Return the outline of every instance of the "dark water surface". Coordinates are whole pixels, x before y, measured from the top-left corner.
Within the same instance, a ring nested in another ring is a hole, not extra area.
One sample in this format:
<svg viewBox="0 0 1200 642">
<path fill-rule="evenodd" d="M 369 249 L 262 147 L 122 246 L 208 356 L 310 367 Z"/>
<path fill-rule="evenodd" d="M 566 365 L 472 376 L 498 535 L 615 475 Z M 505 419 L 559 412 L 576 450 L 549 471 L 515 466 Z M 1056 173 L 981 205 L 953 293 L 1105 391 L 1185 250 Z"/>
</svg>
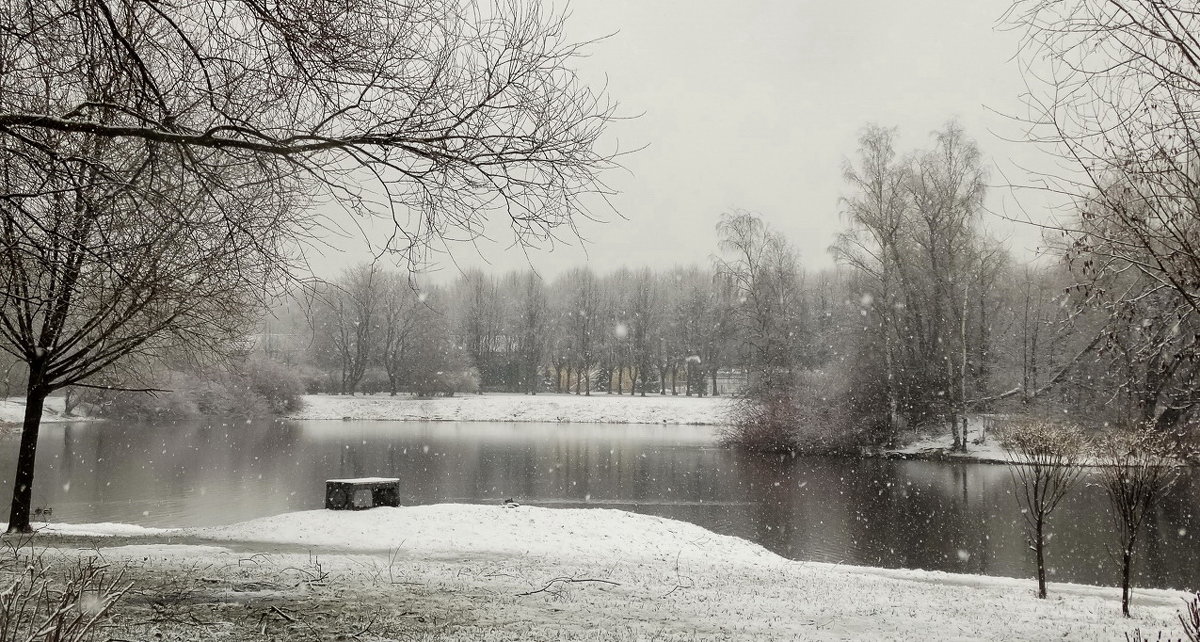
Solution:
<svg viewBox="0 0 1200 642">
<path fill-rule="evenodd" d="M 617 508 L 689 521 L 718 532 L 748 538 L 786 557 L 860 565 L 912 568 L 1026 577 L 1034 572 L 1007 468 L 1002 465 L 816 458 L 767 461 L 716 448 L 713 428 L 617 425 L 280 421 L 252 423 L 190 423 L 159 425 L 84 424 L 43 426 L 39 447 L 34 506 L 52 506 L 54 522 L 120 521 L 151 526 L 217 525 L 283 512 L 322 507 L 324 479 L 361 476 L 394 476 L 402 479 L 402 503 L 517 501 L 538 506 Z M 1144 538 L 1137 572 L 1139 585 L 1200 590 L 1200 482 L 1193 473 L 1160 505 Z M 1104 495 L 1085 481 L 1052 518 L 1048 558 L 1053 580 L 1101 584 L 1117 584 L 1118 567 L 1107 551 L 1113 540 Z M 12 482 L 18 439 L 0 437 L 0 484 L 6 497 Z"/>
</svg>

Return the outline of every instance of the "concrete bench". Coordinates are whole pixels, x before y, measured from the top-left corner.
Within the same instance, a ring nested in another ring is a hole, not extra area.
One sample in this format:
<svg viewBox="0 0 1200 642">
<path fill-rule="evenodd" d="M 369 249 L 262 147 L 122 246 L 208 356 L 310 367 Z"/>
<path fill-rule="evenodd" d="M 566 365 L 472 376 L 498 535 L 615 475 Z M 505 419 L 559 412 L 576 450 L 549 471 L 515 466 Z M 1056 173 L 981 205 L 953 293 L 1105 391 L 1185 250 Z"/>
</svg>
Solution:
<svg viewBox="0 0 1200 642">
<path fill-rule="evenodd" d="M 358 510 L 367 509 L 377 506 L 399 506 L 399 478 L 356 478 L 354 479 L 335 479 L 326 481 L 326 491 L 325 508 L 332 510 Z"/>
</svg>

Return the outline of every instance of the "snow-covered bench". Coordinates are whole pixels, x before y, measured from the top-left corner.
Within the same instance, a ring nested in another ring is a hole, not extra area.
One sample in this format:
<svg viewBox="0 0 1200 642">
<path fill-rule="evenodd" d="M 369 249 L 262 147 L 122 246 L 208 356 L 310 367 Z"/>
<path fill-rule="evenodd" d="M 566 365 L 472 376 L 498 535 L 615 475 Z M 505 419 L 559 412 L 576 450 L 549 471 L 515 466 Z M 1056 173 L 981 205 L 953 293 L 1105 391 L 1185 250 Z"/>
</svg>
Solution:
<svg viewBox="0 0 1200 642">
<path fill-rule="evenodd" d="M 332 510 L 358 510 L 371 508 L 377 506 L 399 506 L 399 478 L 372 478 L 336 479 L 326 481 L 326 491 L 325 508 Z"/>
</svg>

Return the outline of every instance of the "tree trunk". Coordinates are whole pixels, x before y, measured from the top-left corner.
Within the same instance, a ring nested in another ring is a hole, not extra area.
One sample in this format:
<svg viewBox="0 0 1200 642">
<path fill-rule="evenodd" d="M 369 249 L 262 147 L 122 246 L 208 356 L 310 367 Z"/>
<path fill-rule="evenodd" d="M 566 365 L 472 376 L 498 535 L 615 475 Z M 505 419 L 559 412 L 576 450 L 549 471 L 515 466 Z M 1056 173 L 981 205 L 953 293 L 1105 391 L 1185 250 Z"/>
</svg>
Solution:
<svg viewBox="0 0 1200 642">
<path fill-rule="evenodd" d="M 718 375 L 717 368 L 713 368 L 711 371 L 711 396 L 719 396 L 719 392 L 717 386 L 717 377 Z"/>
<path fill-rule="evenodd" d="M 1043 531 L 1044 527 L 1043 518 L 1039 517 L 1036 521 L 1035 528 L 1035 546 L 1038 581 L 1038 597 L 1045 600 L 1047 596 L 1046 581 L 1046 572 L 1044 556 L 1044 535 Z"/>
<path fill-rule="evenodd" d="M 386 372 L 389 382 L 389 388 L 390 396 L 395 397 L 398 391 L 398 373 L 395 372 L 395 368 L 386 368 Z"/>
<path fill-rule="evenodd" d="M 27 533 L 32 532 L 29 521 L 38 435 L 44 402 L 48 392 L 41 384 L 32 382 L 36 374 L 31 372 L 26 401 L 26 407 L 17 463 L 17 470 L 13 490 L 13 496 L 7 533 Z"/>
<path fill-rule="evenodd" d="M 68 417 L 73 416 L 75 408 L 77 408 L 81 400 L 81 396 L 80 395 L 75 387 L 69 387 L 65 389 L 64 398 L 64 407 L 63 416 Z"/>
<path fill-rule="evenodd" d="M 617 371 L 617 382 L 616 391 L 618 395 L 623 395 L 624 375 L 624 366 L 619 364 Z"/>
<path fill-rule="evenodd" d="M 1122 613 L 1124 617 L 1130 617 L 1129 605 L 1130 593 L 1130 581 L 1132 561 L 1132 545 L 1124 549 L 1122 555 Z"/>
<path fill-rule="evenodd" d="M 678 395 L 677 387 L 677 383 L 678 365 L 674 364 L 671 368 L 671 393 L 674 397 Z"/>
</svg>

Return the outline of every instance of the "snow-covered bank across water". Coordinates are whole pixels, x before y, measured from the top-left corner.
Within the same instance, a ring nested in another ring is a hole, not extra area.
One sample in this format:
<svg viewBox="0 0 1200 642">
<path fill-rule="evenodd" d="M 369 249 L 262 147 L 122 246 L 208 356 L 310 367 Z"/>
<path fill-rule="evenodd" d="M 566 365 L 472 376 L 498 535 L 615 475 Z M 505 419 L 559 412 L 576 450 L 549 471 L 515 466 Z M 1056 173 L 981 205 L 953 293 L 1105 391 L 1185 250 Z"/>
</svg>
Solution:
<svg viewBox="0 0 1200 642">
<path fill-rule="evenodd" d="M 310 395 L 303 397 L 304 407 L 288 417 L 305 420 L 332 419 L 414 421 L 453 421 L 650 424 L 720 425 L 725 423 L 729 400 L 725 397 L 695 397 L 654 395 L 642 396 L 596 394 L 589 396 L 558 394 L 524 395 L 520 394 L 487 393 L 480 395 L 469 394 L 447 398 L 420 399 L 409 396 L 367 395 L 346 396 L 328 395 Z"/>
<path fill-rule="evenodd" d="M 902 458 L 927 459 L 941 459 L 996 463 L 1006 463 L 1010 461 L 1010 452 L 1002 446 L 1000 436 L 994 433 L 994 421 L 989 417 L 975 415 L 968 418 L 967 449 L 963 452 L 953 450 L 953 437 L 948 427 L 938 434 L 918 436 L 906 445 L 884 451 L 884 455 Z"/>
<path fill-rule="evenodd" d="M 189 596 L 220 601 L 251 579 L 262 596 L 242 593 L 235 608 L 205 605 L 207 622 L 226 612 L 253 615 L 255 629 L 264 622 L 258 613 L 280 608 L 293 622 L 272 615 L 276 628 L 307 625 L 327 601 L 343 605 L 370 604 L 374 625 L 366 639 L 479 640 L 667 640 L 700 639 L 743 640 L 971 640 L 1122 639 L 1136 628 L 1152 638 L 1161 630 L 1172 639 L 1180 636 L 1176 615 L 1186 596 L 1176 591 L 1137 590 L 1131 619 L 1120 618 L 1118 589 L 1052 583 L 1049 600 L 1037 600 L 1033 580 L 851 567 L 787 560 L 745 540 L 716 534 L 689 523 L 607 509 L 556 509 L 448 504 L 348 512 L 312 511 L 285 514 L 221 527 L 182 530 L 119 547 L 93 541 L 109 564 L 122 559 L 150 575 L 200 573 L 204 583 Z"/>
<path fill-rule="evenodd" d="M 45 400 L 42 416 L 42 423 L 59 423 L 95 420 L 91 417 L 78 415 L 68 416 L 64 414 L 65 410 L 65 399 L 61 396 L 51 396 Z M 9 424 L 23 424 L 26 408 L 26 403 L 24 397 L 8 397 L 0 400 L 0 425 Z"/>
</svg>

